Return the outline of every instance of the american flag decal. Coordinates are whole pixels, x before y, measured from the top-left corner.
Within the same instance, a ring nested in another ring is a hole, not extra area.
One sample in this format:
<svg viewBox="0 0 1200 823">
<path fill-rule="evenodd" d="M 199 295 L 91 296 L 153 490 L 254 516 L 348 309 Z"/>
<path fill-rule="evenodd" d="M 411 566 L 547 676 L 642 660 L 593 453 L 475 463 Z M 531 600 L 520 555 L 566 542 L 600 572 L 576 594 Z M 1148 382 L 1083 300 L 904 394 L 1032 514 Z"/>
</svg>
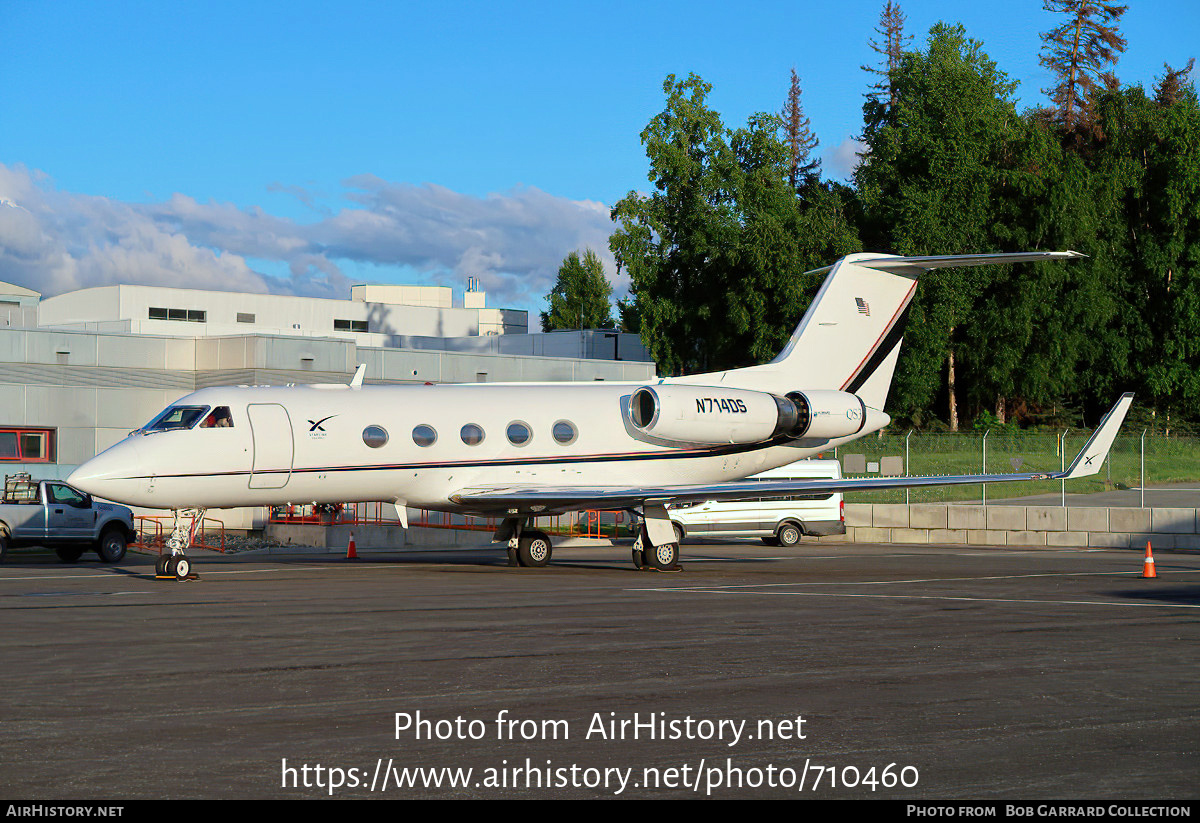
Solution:
<svg viewBox="0 0 1200 823">
<path fill-rule="evenodd" d="M 869 304 L 861 298 L 856 297 L 855 301 L 857 305 L 857 311 L 861 314 L 868 316 L 870 316 Z"/>
</svg>

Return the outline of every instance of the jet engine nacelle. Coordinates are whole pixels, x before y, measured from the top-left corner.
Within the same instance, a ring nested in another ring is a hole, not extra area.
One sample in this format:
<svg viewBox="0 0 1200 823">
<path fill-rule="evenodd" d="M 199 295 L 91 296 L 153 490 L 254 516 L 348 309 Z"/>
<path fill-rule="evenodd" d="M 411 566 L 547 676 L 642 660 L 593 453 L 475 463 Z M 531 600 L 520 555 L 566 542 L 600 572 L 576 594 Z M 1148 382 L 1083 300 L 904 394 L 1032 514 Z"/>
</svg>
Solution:
<svg viewBox="0 0 1200 823">
<path fill-rule="evenodd" d="M 790 438 L 811 437 L 826 439 L 853 435 L 863 431 L 867 416 L 866 406 L 856 395 L 828 390 L 793 392 L 784 397 L 758 391 L 686 385 L 661 384 L 638 388 L 631 396 L 629 414 L 630 422 L 636 431 L 645 437 L 673 443 L 710 445 L 759 443 L 781 436 Z"/>
<path fill-rule="evenodd" d="M 786 397 L 797 409 L 797 421 L 792 431 L 792 436 L 822 439 L 830 439 L 850 436 L 860 433 L 866 425 L 868 417 L 868 406 L 856 395 L 835 390 L 791 391 Z"/>
</svg>

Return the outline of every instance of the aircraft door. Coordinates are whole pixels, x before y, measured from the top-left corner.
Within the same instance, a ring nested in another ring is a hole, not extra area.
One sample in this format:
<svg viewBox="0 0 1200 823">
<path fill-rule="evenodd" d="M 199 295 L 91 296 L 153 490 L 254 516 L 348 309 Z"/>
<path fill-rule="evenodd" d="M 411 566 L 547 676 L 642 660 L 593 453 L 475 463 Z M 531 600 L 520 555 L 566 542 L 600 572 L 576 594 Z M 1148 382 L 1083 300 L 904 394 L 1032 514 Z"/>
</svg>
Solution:
<svg viewBox="0 0 1200 823">
<path fill-rule="evenodd" d="M 248 404 L 247 417 L 251 427 L 253 442 L 252 468 L 249 480 L 249 489 L 276 489 L 285 487 L 289 481 L 293 463 L 294 449 L 292 426 L 287 410 L 280 404 Z"/>
</svg>

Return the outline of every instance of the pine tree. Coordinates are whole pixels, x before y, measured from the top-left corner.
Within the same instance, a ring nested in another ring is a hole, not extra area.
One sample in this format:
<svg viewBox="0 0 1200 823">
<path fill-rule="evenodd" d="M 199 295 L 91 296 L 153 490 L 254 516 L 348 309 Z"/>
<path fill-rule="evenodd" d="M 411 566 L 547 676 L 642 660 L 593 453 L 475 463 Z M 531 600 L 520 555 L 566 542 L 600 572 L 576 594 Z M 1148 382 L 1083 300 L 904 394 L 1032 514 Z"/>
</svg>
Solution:
<svg viewBox="0 0 1200 823">
<path fill-rule="evenodd" d="M 871 86 L 872 91 L 867 95 L 880 103 L 880 97 L 886 92 L 889 110 L 896 106 L 896 83 L 892 73 L 899 67 L 904 49 L 913 38 L 903 34 L 905 17 L 898 3 L 888 0 L 881 13 L 879 26 L 875 31 L 882 37 L 882 41 L 868 40 L 870 47 L 884 57 L 883 68 L 875 68 L 865 65 L 861 67 L 865 71 L 880 76 L 880 80 Z"/>
<path fill-rule="evenodd" d="M 820 167 L 820 160 L 812 158 L 812 153 L 820 142 L 810 128 L 810 120 L 804 114 L 801 99 L 802 92 L 799 78 L 794 67 L 791 72 L 791 83 L 786 103 L 781 114 L 784 124 L 785 141 L 789 152 L 789 181 L 793 190 L 798 192 L 817 178 Z"/>
<path fill-rule="evenodd" d="M 1053 86 L 1042 90 L 1049 95 L 1054 105 L 1054 120 L 1067 131 L 1076 131 L 1093 123 L 1089 100 L 1093 92 L 1103 87 L 1111 90 L 1119 84 L 1110 70 L 1126 47 L 1126 41 L 1118 32 L 1117 23 L 1128 7 L 1106 0 L 1044 0 L 1044 10 L 1068 16 L 1068 20 L 1049 32 L 1041 35 L 1044 46 L 1040 64 L 1054 72 L 1059 81 Z"/>
</svg>

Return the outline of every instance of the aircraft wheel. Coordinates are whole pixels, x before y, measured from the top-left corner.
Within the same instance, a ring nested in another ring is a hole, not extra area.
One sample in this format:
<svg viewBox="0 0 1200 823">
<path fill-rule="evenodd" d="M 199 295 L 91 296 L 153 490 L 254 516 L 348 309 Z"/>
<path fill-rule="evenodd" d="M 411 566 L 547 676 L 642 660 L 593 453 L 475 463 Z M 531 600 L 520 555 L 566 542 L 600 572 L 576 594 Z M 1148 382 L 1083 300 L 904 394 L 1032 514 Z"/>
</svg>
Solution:
<svg viewBox="0 0 1200 823">
<path fill-rule="evenodd" d="M 156 561 L 155 570 L 156 576 L 161 577 L 167 576 L 167 565 L 171 558 L 172 555 L 160 554 Z"/>
<path fill-rule="evenodd" d="M 191 572 L 190 561 L 186 556 L 178 555 L 172 557 L 167 564 L 167 571 L 168 575 L 173 576 L 178 580 L 186 579 Z"/>
<path fill-rule="evenodd" d="M 632 550 L 632 560 L 635 567 L 640 570 L 646 567 L 645 556 L 643 551 L 637 547 Z"/>
<path fill-rule="evenodd" d="M 74 563 L 78 561 L 85 550 L 79 547 L 60 547 L 55 550 L 56 555 L 58 556 L 61 562 L 68 563 Z"/>
<path fill-rule="evenodd" d="M 797 545 L 800 541 L 802 533 L 799 527 L 793 523 L 786 523 L 777 531 L 777 539 L 780 546 L 787 547 L 791 547 Z"/>
<path fill-rule="evenodd" d="M 522 566 L 531 567 L 543 567 L 548 564 L 552 556 L 552 544 L 548 536 L 543 533 L 534 531 L 521 536 L 518 547 L 518 560 Z"/>
<path fill-rule="evenodd" d="M 670 543 L 651 547 L 645 550 L 646 558 L 650 567 L 658 571 L 674 570 L 678 567 L 679 543 Z"/>
</svg>

